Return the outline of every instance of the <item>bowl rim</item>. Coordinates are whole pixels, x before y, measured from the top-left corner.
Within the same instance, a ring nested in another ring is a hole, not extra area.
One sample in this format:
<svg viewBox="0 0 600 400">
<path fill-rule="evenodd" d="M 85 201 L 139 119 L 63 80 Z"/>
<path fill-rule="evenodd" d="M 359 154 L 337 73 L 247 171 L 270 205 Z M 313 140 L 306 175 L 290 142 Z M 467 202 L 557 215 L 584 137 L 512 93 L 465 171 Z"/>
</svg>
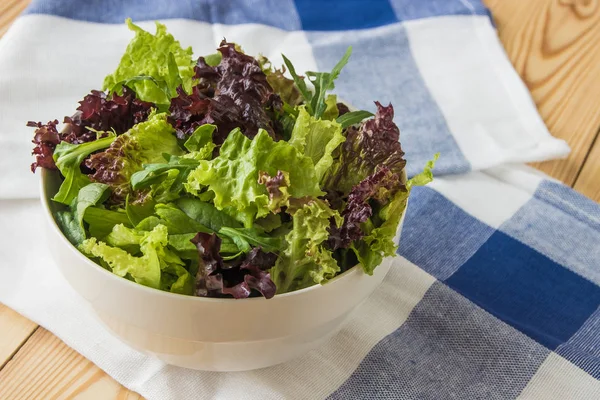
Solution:
<svg viewBox="0 0 600 400">
<path fill-rule="evenodd" d="M 151 295 L 152 293 L 176 300 L 180 300 L 187 299 L 191 301 L 214 303 L 232 302 L 271 301 L 304 294 L 318 290 L 346 279 L 357 274 L 361 274 L 367 276 L 364 272 L 359 263 L 340 274 L 323 284 L 316 283 L 309 287 L 281 294 L 277 294 L 270 299 L 266 299 L 263 297 L 252 297 L 239 299 L 231 298 L 214 298 L 180 294 L 165 291 L 145 286 L 140 284 L 118 276 L 102 267 L 88 258 L 75 247 L 66 237 L 58 225 L 50 207 L 51 198 L 46 192 L 46 182 L 52 172 L 42 168 L 39 184 L 42 206 L 43 210 L 51 229 L 69 249 L 76 257 L 87 265 L 111 277 L 107 279 L 114 279 L 116 283 L 129 285 L 132 289 L 138 289 L 146 292 Z M 403 214 L 400 224 L 402 224 Z"/>
</svg>

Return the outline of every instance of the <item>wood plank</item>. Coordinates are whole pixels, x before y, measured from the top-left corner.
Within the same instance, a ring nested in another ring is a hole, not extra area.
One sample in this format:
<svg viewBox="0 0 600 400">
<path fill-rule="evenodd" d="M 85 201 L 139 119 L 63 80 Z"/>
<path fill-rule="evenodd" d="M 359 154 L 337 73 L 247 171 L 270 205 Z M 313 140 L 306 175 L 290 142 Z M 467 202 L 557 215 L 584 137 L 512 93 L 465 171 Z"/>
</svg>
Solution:
<svg viewBox="0 0 600 400">
<path fill-rule="evenodd" d="M 34 332 L 37 327 L 35 323 L 22 316 L 16 312 L 0 303 L 0 370 L 5 365 Z"/>
<path fill-rule="evenodd" d="M 600 100 L 600 47 L 597 40 L 600 35 L 600 0 L 484 0 L 494 16 L 500 38 L 512 63 L 528 87 L 541 115 L 552 134 L 567 141 L 573 150 L 566 160 L 535 163 L 536 167 L 571 186 L 575 183 L 600 124 L 600 114 L 596 111 Z"/>
<path fill-rule="evenodd" d="M 589 153 L 586 161 L 581 172 L 578 177 L 574 187 L 579 192 L 600 203 L 600 133 L 599 133 Z"/>
<path fill-rule="evenodd" d="M 0 7 L 0 37 L 4 34 L 9 27 L 17 16 L 25 9 L 30 2 L 30 0 L 2 0 L 2 4 Z"/>
<path fill-rule="evenodd" d="M 142 398 L 136 393 L 128 390 L 115 381 L 91 362 L 67 346 L 54 335 L 42 328 L 36 331 L 37 325 L 0 303 L 0 399 L 102 399 L 114 399 L 125 400 Z M 0 5 L 0 37 L 4 34 L 14 19 L 29 5 L 30 0 L 1 0 Z"/>
<path fill-rule="evenodd" d="M 111 378 L 91 362 L 65 344 L 50 332 L 40 327 L 0 372 L 0 399 L 107 399 L 141 399 L 139 395 L 123 387 Z"/>
</svg>

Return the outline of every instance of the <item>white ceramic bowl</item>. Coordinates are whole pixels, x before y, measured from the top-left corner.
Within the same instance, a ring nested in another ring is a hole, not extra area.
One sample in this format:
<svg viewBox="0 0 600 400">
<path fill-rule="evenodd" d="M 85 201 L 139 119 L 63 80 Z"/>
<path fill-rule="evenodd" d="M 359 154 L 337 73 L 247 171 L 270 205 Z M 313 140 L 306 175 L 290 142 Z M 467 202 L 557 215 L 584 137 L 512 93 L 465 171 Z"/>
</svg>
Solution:
<svg viewBox="0 0 600 400">
<path fill-rule="evenodd" d="M 276 296 L 268 300 L 262 298 L 236 299 L 215 299 L 178 295 L 149 288 L 119 277 L 102 268 L 79 252 L 64 236 L 54 220 L 51 210 L 57 206 L 49 199 L 56 193 L 60 180 L 58 173 L 43 169 L 41 176 L 41 199 L 47 218 L 48 243 L 56 264 L 68 282 L 90 305 L 96 315 L 115 335 L 135 349 L 155 356 L 169 364 L 200 370 L 223 371 L 240 371 L 266 367 L 287 361 L 315 348 L 338 331 L 348 314 L 377 288 L 389 270 L 391 259 L 385 259 L 372 276 L 365 275 L 360 267 L 354 267 L 324 285 L 317 285 L 301 290 Z M 401 221 L 397 239 L 401 229 Z"/>
</svg>

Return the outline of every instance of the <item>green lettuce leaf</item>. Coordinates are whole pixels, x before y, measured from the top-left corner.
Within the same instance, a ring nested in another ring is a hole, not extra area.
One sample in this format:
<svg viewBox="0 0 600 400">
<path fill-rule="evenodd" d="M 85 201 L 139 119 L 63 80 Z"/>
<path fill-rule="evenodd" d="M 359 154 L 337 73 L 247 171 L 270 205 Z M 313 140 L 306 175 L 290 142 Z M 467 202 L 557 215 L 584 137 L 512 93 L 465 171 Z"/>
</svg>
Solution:
<svg viewBox="0 0 600 400">
<path fill-rule="evenodd" d="M 205 125 L 198 126 L 184 144 L 184 147 L 190 152 L 202 150 L 208 143 L 213 143 L 212 138 L 213 133 L 216 127 L 215 125 L 207 124 L 203 124 Z"/>
<path fill-rule="evenodd" d="M 321 118 L 324 120 L 329 120 L 333 121 L 337 119 L 339 115 L 339 111 L 337 107 L 337 96 L 332 94 L 328 94 L 325 100 L 326 108 Z"/>
<path fill-rule="evenodd" d="M 303 102 L 303 97 L 299 90 L 294 83 L 294 81 L 284 76 L 286 70 L 284 65 L 281 69 L 276 69 L 267 58 L 263 56 L 259 56 L 257 60 L 267 78 L 267 81 L 272 88 L 274 92 L 278 94 L 283 101 L 292 107 L 298 105 Z"/>
<path fill-rule="evenodd" d="M 432 171 L 435 165 L 435 163 L 438 159 L 441 153 L 436 153 L 433 158 L 433 159 L 427 162 L 422 172 L 414 176 L 408 180 L 406 185 L 409 190 L 414 186 L 424 186 L 433 181 L 433 173 Z"/>
<path fill-rule="evenodd" d="M 194 277 L 181 265 L 174 264 L 163 270 L 163 274 L 161 278 L 161 289 L 163 290 L 185 295 L 193 295 L 195 283 Z"/>
<path fill-rule="evenodd" d="M 157 289 L 161 287 L 161 262 L 168 264 L 164 261 L 165 255 L 165 248 L 168 242 L 168 232 L 166 227 L 159 225 L 150 232 L 145 232 L 139 244 L 142 256 L 137 258 L 126 251 L 117 247 L 112 247 L 105 243 L 97 241 L 97 239 L 93 237 L 84 241 L 80 246 L 80 250 L 88 256 L 100 258 L 109 265 L 113 273 L 119 276 L 124 277 L 129 274 L 137 283 Z"/>
<path fill-rule="evenodd" d="M 332 210 L 326 203 L 320 200 L 311 200 L 293 214 L 293 228 L 285 237 L 286 245 L 274 267 L 270 270 L 271 276 L 277 287 L 277 293 L 284 293 L 304 288 L 317 283 L 323 283 L 332 278 L 341 270 L 331 252 L 324 246 L 329 236 L 328 231 L 332 218 L 338 226 L 342 223 L 342 219 L 337 211 Z"/>
<path fill-rule="evenodd" d="M 252 140 L 244 136 L 239 129 L 235 129 L 229 135 L 220 150 L 220 155 L 211 161 L 200 161 L 199 167 L 190 173 L 185 188 L 189 193 L 197 195 L 206 190 L 214 192 L 214 204 L 219 211 L 231 206 L 236 211 L 235 215 L 247 227 L 251 227 L 255 219 L 265 216 L 269 213 L 269 198 L 266 187 L 258 182 L 260 172 L 265 172 L 270 176 L 275 176 L 278 171 L 285 171 L 289 174 L 290 188 L 289 192 L 292 197 L 319 196 L 323 194 L 319 187 L 312 160 L 298 152 L 295 147 L 284 141 L 275 142 L 262 128 Z"/>
<path fill-rule="evenodd" d="M 110 146 L 115 141 L 116 135 L 109 135 L 109 136 L 90 142 L 79 144 L 71 144 L 63 141 L 56 146 L 53 157 L 56 165 L 64 178 L 64 180 L 61 185 L 53 200 L 60 203 L 68 205 L 76 198 L 80 189 L 90 183 L 90 178 L 81 172 L 80 165 L 86 157 L 92 153 Z"/>
<path fill-rule="evenodd" d="M 176 96 L 176 88 L 182 84 L 185 91 L 190 93 L 193 85 L 194 67 L 195 63 L 192 57 L 192 51 L 191 47 L 184 49 L 167 31 L 165 25 L 156 22 L 156 35 L 149 33 L 132 23 L 131 19 L 126 20 L 129 29 L 135 32 L 135 36 L 129 44 L 116 70 L 105 78 L 103 88 L 113 91 L 123 85 L 130 87 L 135 91 L 141 100 L 161 104 L 169 104 L 171 98 Z"/>
<path fill-rule="evenodd" d="M 380 209 L 362 228 L 369 232 L 362 239 L 353 244 L 352 248 L 357 256 L 365 272 L 370 275 L 373 273 L 374 268 L 380 264 L 384 257 L 395 256 L 397 249 L 397 244 L 394 240 L 398 227 L 400 221 L 406 210 L 408 200 L 411 188 L 415 186 L 423 186 L 429 183 L 433 180 L 433 175 L 432 170 L 436 161 L 439 156 L 439 152 L 432 160 L 428 161 L 423 171 L 407 181 L 406 185 L 407 191 L 398 191 L 390 202 Z M 374 227 L 372 221 L 378 221 L 380 226 Z"/>
<path fill-rule="evenodd" d="M 107 244 L 114 247 L 118 247 L 127 251 L 131 254 L 136 255 L 140 250 L 140 244 L 144 237 L 145 232 L 129 228 L 122 224 L 119 224 L 114 226 L 111 232 L 104 239 Z"/>
<path fill-rule="evenodd" d="M 339 145 L 345 141 L 345 137 L 342 134 L 342 127 L 336 122 L 323 119 L 317 119 L 311 116 L 306 110 L 304 106 L 300 106 L 298 116 L 289 143 L 298 149 L 299 152 L 311 158 L 315 166 L 315 172 L 319 182 L 327 170 L 330 169 L 334 161 L 332 153 Z"/>
</svg>

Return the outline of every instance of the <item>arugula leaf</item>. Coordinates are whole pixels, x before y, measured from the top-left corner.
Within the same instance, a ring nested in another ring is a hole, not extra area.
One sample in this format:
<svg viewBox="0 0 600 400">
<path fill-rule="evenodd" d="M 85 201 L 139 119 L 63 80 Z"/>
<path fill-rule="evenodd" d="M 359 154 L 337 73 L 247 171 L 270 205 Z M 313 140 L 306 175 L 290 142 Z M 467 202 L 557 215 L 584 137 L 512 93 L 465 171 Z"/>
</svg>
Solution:
<svg viewBox="0 0 600 400">
<path fill-rule="evenodd" d="M 222 228 L 219 232 L 221 237 L 225 236 L 230 238 L 237 246 L 241 253 L 248 253 L 251 251 L 252 247 L 246 238 L 242 235 L 237 234 L 237 230 L 228 230 L 232 228 Z"/>
<path fill-rule="evenodd" d="M 303 77 L 300 77 L 296 72 L 295 68 L 291 62 L 286 56 L 282 54 L 282 57 L 286 66 L 290 73 L 297 87 L 304 98 L 310 113 L 312 114 L 313 110 L 310 105 L 313 95 L 311 91 L 309 90 Z"/>
<path fill-rule="evenodd" d="M 180 171 L 177 175 L 182 175 L 181 184 L 181 188 L 183 188 L 183 183 L 190 171 L 194 169 L 199 165 L 198 161 L 193 159 L 175 156 L 170 156 L 168 163 L 145 164 L 143 170 L 134 173 L 131 177 L 131 186 L 133 190 L 138 190 L 146 188 L 158 183 L 167 178 L 169 171 L 174 170 Z"/>
<path fill-rule="evenodd" d="M 317 119 L 321 118 L 327 107 L 325 100 L 326 91 L 334 89 L 334 82 L 339 76 L 343 67 L 346 65 L 352 52 L 352 47 L 349 46 L 344 55 L 334 67 L 330 73 L 316 72 L 309 71 L 305 73 L 315 88 L 315 92 L 311 100 L 311 108 L 313 112 L 312 115 Z"/>
<path fill-rule="evenodd" d="M 219 230 L 219 235 L 224 235 L 229 237 L 237 244 L 240 249 L 246 253 L 250 251 L 250 246 L 242 245 L 240 247 L 239 242 L 248 244 L 262 248 L 265 252 L 277 252 L 281 250 L 282 242 L 280 237 L 262 236 L 256 229 L 232 228 L 224 227 Z"/>
<path fill-rule="evenodd" d="M 372 117 L 374 114 L 368 111 L 362 110 L 354 111 L 346 113 L 339 117 L 335 120 L 342 126 L 342 130 L 350 126 L 358 123 L 362 121 L 367 118 Z"/>
<path fill-rule="evenodd" d="M 113 143 L 116 137 L 114 134 L 91 142 L 79 144 L 71 144 L 64 141 L 57 145 L 54 154 L 54 160 L 64 179 L 58 191 L 52 200 L 63 204 L 70 205 L 77 195 L 80 189 L 90 183 L 90 179 L 80 171 L 80 165 L 84 159 L 94 152 L 108 147 Z"/>
</svg>

